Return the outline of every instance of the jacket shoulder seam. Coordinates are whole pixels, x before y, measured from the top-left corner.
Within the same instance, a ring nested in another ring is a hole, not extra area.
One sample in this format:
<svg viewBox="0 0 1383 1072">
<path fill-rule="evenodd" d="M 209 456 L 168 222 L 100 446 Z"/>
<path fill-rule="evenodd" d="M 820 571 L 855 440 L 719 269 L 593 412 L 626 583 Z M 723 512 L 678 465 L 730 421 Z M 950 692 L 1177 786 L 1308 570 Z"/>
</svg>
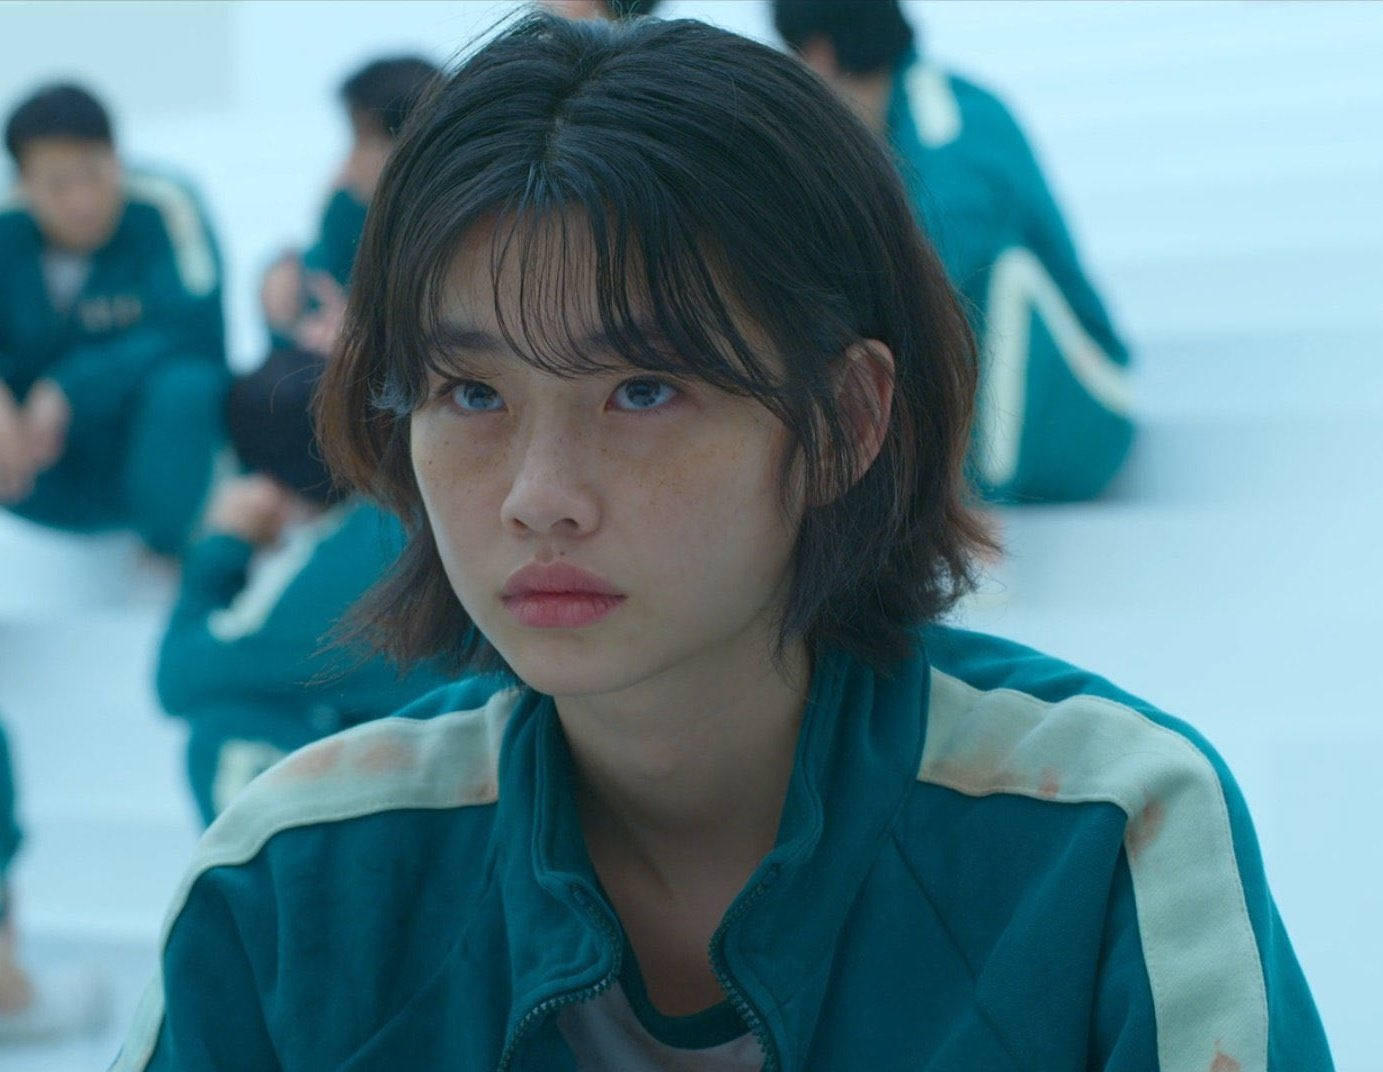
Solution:
<svg viewBox="0 0 1383 1072">
<path fill-rule="evenodd" d="M 216 255 L 205 226 L 199 204 L 189 189 L 177 180 L 156 173 L 143 171 L 126 171 L 124 182 L 127 197 L 148 204 L 158 213 L 171 245 L 178 276 L 184 288 L 196 298 L 209 296 L 217 285 L 219 273 Z"/>
<path fill-rule="evenodd" d="M 274 836 L 284 831 L 406 809 L 451 809 L 494 804 L 498 799 L 497 769 L 500 740 L 521 694 L 517 687 L 497 691 L 482 707 L 419 720 L 396 717 L 367 722 L 299 749 L 254 780 L 206 832 L 165 916 L 161 932 L 159 970 L 142 1001 L 125 1045 L 110 1072 L 133 1072 L 147 1068 L 156 1048 L 164 1011 L 161 955 L 197 881 L 215 868 L 242 865 L 254 859 Z"/>
<path fill-rule="evenodd" d="M 1229 802 L 1212 757 L 1185 734 L 1128 705 L 1082 692 L 1053 702 L 1013 688 L 983 690 L 933 668 L 926 740 L 917 779 L 975 797 L 1004 793 L 1060 803 L 1106 802 L 1118 806 L 1127 815 L 1123 844 L 1133 882 L 1143 956 L 1153 998 L 1160 1068 L 1198 1067 L 1217 1045 L 1247 1072 L 1267 1068 L 1268 1018 L 1264 973 L 1233 840 Z"/>
</svg>

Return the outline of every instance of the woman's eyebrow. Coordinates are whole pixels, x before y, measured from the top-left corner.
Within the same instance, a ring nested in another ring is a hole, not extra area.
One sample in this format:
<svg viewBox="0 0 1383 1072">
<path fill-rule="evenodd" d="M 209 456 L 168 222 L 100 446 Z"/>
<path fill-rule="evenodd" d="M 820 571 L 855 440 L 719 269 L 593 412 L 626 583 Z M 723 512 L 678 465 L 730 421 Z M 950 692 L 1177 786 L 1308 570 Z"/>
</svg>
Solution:
<svg viewBox="0 0 1383 1072">
<path fill-rule="evenodd" d="M 431 329 L 428 336 L 428 348 L 439 357 L 499 356 L 511 352 L 507 341 L 498 335 L 469 321 L 457 319 L 440 319 Z M 671 342 L 660 328 L 650 320 L 638 319 L 628 325 L 631 332 L 651 350 L 667 354 L 673 351 Z M 572 340 L 581 352 L 592 354 L 618 354 L 621 349 L 613 338 L 602 328 L 595 328 L 582 337 Z"/>
<path fill-rule="evenodd" d="M 432 329 L 429 335 L 429 348 L 441 353 L 496 353 L 504 349 L 503 340 L 488 331 L 464 322 L 441 319 Z"/>
</svg>

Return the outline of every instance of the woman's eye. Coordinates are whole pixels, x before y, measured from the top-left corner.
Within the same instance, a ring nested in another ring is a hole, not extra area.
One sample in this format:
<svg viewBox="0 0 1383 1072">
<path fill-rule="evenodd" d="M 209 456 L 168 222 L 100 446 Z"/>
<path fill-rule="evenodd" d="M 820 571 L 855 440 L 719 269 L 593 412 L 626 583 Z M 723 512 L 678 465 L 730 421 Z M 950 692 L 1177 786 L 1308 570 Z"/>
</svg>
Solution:
<svg viewBox="0 0 1383 1072">
<path fill-rule="evenodd" d="M 502 400 L 494 389 L 482 383 L 468 381 L 459 384 L 450 391 L 451 399 L 457 408 L 466 412 L 488 412 L 502 408 Z"/>
<path fill-rule="evenodd" d="M 627 381 L 618 387 L 613 395 L 617 408 L 629 410 L 646 410 L 660 407 L 672 400 L 679 392 L 672 385 L 660 380 L 648 378 L 640 378 Z"/>
</svg>

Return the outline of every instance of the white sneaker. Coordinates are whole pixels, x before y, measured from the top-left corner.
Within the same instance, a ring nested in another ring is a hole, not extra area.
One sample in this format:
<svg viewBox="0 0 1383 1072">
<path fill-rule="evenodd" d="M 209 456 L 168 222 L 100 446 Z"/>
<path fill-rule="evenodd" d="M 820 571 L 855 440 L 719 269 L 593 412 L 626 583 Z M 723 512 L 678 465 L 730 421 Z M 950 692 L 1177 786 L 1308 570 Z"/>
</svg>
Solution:
<svg viewBox="0 0 1383 1072">
<path fill-rule="evenodd" d="M 111 1019 L 111 995 L 105 976 L 92 964 L 64 964 L 45 971 L 29 972 L 34 998 L 24 1009 L 13 1012 L 0 1012 L 0 1046 L 12 1043 L 49 1040 L 67 1036 L 98 1034 Z"/>
</svg>

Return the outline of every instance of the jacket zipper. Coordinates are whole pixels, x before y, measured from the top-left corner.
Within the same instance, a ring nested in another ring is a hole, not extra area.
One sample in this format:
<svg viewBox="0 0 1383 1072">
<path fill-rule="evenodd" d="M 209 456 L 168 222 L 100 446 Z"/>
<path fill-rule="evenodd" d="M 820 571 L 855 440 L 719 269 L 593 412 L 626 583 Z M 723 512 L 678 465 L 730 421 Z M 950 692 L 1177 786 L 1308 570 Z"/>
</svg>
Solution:
<svg viewBox="0 0 1383 1072">
<path fill-rule="evenodd" d="M 713 974 L 729 998 L 736 1011 L 756 1038 L 764 1055 L 763 1072 L 778 1072 L 780 1061 L 776 1048 L 760 1015 L 731 978 L 724 958 L 723 947 L 726 930 L 752 907 L 776 877 L 779 869 L 775 863 L 764 879 L 726 915 L 712 937 L 709 946 L 709 955 Z"/>
<path fill-rule="evenodd" d="M 754 905 L 776 878 L 778 866 L 774 865 L 767 876 L 727 914 L 711 938 L 708 951 L 713 974 L 729 998 L 736 1011 L 756 1038 L 765 1057 L 762 1072 L 777 1072 L 780 1063 L 776 1048 L 759 1013 L 733 981 L 724 960 L 723 945 L 726 931 Z M 619 974 L 622 961 L 622 944 L 605 914 L 600 912 L 601 924 L 615 951 L 612 967 L 607 974 L 590 986 L 556 996 L 538 1004 L 521 1019 L 501 1056 L 497 1072 L 508 1072 L 520 1045 L 534 1025 L 564 1007 L 593 998 L 612 986 Z"/>
<path fill-rule="evenodd" d="M 501 1056 L 497 1072 L 508 1072 L 513 1063 L 515 1055 L 528 1032 L 539 1022 L 566 1006 L 591 999 L 610 988 L 618 977 L 622 962 L 622 945 L 616 932 L 603 912 L 598 912 L 602 928 L 615 952 L 612 966 L 608 973 L 593 984 L 577 990 L 564 993 L 539 1003 L 521 1018 Z"/>
</svg>

